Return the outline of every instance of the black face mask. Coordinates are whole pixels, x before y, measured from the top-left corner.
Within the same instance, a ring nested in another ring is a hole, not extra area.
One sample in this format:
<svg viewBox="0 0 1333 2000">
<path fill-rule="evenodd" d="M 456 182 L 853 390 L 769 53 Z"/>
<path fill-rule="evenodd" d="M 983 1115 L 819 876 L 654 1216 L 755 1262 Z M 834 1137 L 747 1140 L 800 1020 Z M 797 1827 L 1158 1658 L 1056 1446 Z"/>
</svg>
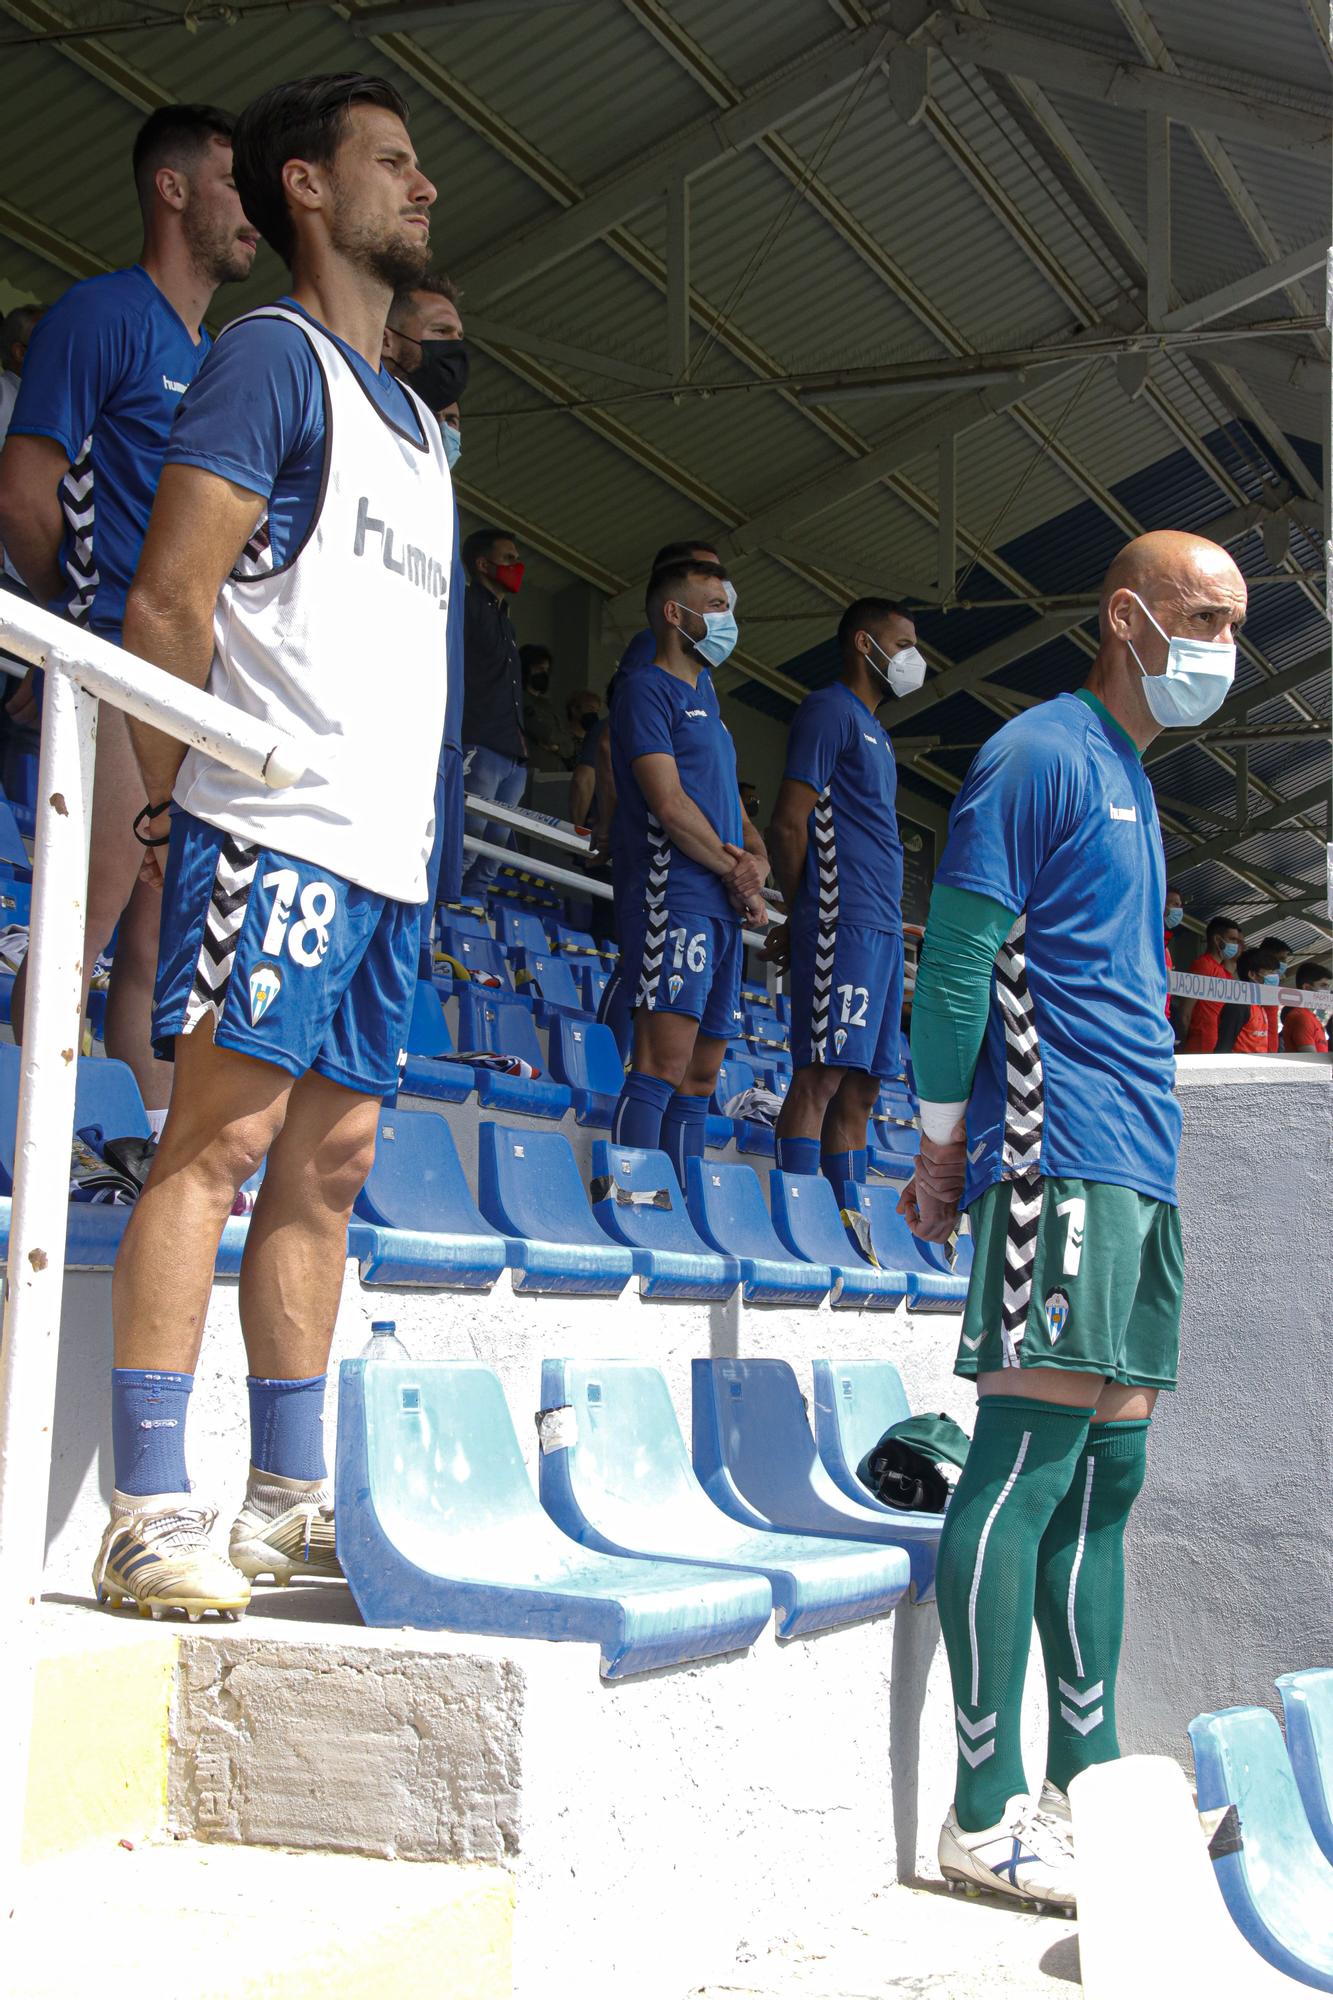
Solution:
<svg viewBox="0 0 1333 2000">
<path fill-rule="evenodd" d="M 585 735 L 595 729 L 598 725 L 599 717 L 597 711 L 587 711 L 580 717 L 580 726 Z"/>
<path fill-rule="evenodd" d="M 549 674 L 534 672 L 529 676 L 527 685 L 530 691 L 537 694 L 543 694 L 547 692 L 550 682 Z"/>
<path fill-rule="evenodd" d="M 416 368 L 407 373 L 406 378 L 409 384 L 434 413 L 460 400 L 465 392 L 469 378 L 470 356 L 466 342 L 458 339 L 419 341 L 420 360 Z"/>
</svg>

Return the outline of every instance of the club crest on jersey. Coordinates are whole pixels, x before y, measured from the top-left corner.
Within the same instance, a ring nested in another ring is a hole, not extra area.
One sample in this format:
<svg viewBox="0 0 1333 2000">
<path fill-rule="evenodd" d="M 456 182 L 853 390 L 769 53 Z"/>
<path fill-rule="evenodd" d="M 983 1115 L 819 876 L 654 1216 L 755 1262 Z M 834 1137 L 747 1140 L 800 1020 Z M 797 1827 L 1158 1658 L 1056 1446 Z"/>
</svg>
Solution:
<svg viewBox="0 0 1333 2000">
<path fill-rule="evenodd" d="M 249 977 L 249 1000 L 252 1025 L 257 1026 L 264 1015 L 278 996 L 282 987 L 282 975 L 280 969 L 272 963 L 262 962 L 254 968 Z"/>
<path fill-rule="evenodd" d="M 683 988 L 684 981 L 681 974 L 671 974 L 668 979 L 668 990 L 669 1000 L 674 1002 Z"/>
<path fill-rule="evenodd" d="M 1070 1303 L 1064 1291 L 1056 1290 L 1046 1295 L 1044 1309 L 1048 1336 L 1051 1344 L 1056 1344 L 1068 1324 L 1070 1313 Z"/>
<path fill-rule="evenodd" d="M 834 1037 L 835 1053 L 841 1054 L 847 1038 L 847 1029 L 839 1027 L 835 1030 Z"/>
</svg>

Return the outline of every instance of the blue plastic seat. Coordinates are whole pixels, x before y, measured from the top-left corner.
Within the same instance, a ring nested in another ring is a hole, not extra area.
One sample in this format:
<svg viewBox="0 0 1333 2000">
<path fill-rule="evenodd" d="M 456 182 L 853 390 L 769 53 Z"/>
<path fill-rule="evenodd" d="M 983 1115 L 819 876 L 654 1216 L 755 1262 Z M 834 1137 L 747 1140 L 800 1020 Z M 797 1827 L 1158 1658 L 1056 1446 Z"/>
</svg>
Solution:
<svg viewBox="0 0 1333 2000">
<path fill-rule="evenodd" d="M 711 1103 L 707 1140 L 710 1145 L 722 1146 L 734 1139 L 739 1150 L 772 1158 L 775 1148 L 774 1129 L 754 1120 L 730 1118 L 726 1106 L 744 1092 L 754 1087 L 757 1081 L 756 1069 L 746 1057 L 734 1057 L 729 1054 L 721 1064 Z M 713 1123 L 714 1117 L 720 1121 L 716 1127 Z"/>
<path fill-rule="evenodd" d="M 844 1211 L 858 1217 L 877 1262 L 884 1268 L 903 1272 L 908 1280 L 908 1305 L 920 1311 L 959 1311 L 967 1295 L 967 1277 L 948 1271 L 943 1246 L 927 1243 L 913 1236 L 904 1218 L 897 1214 L 898 1189 L 894 1186 L 848 1182 L 844 1189 Z"/>
<path fill-rule="evenodd" d="M 574 960 L 569 967 L 576 980 L 584 1011 L 595 1017 L 598 1015 L 603 995 L 612 975 L 605 967 L 592 961 Z"/>
<path fill-rule="evenodd" d="M 906 1274 L 876 1267 L 859 1253 L 843 1225 L 833 1185 L 821 1174 L 810 1176 L 790 1174 L 776 1168 L 770 1171 L 770 1201 L 773 1230 L 790 1254 L 830 1267 L 832 1278 L 830 1302 L 835 1309 L 895 1309 L 907 1296 L 909 1284 Z"/>
<path fill-rule="evenodd" d="M 714 1507 L 695 1477 L 664 1378 L 657 1368 L 621 1361 L 590 1363 L 547 1359 L 542 1370 L 542 1404 L 548 1409 L 569 1410 L 570 1443 L 540 1455 L 539 1480 L 542 1503 L 559 1528 L 583 1545 L 610 1554 L 694 1562 L 763 1575 L 771 1587 L 781 1638 L 887 1612 L 905 1594 L 910 1576 L 908 1561 L 900 1549 L 759 1531 L 737 1523 Z"/>
<path fill-rule="evenodd" d="M 439 992 L 431 982 L 418 981 L 414 994 L 412 1015 L 409 1027 L 407 1060 L 400 1073 L 399 1094 L 408 1093 L 448 1102 L 462 1102 L 474 1088 L 474 1074 L 471 1068 L 451 1060 L 454 1050 Z"/>
<path fill-rule="evenodd" d="M 503 1235 L 515 1291 L 536 1293 L 618 1295 L 634 1273 L 633 1257 L 627 1247 L 609 1240 L 591 1211 L 573 1152 L 564 1134 L 514 1129 L 482 1120 L 478 1130 L 478 1205 L 488 1224 Z"/>
<path fill-rule="evenodd" d="M 502 905 L 495 913 L 495 936 L 498 943 L 508 951 L 529 951 L 544 954 L 550 950 L 544 926 L 535 911 L 514 905 Z"/>
<path fill-rule="evenodd" d="M 818 1456 L 795 1373 L 785 1360 L 693 1360 L 693 1460 L 696 1472 L 711 1500 L 731 1517 L 751 1527 L 884 1543 L 904 1549 L 910 1562 L 914 1594 L 918 1600 L 932 1596 L 942 1516 L 893 1512 L 860 1504 L 837 1489 Z"/>
<path fill-rule="evenodd" d="M 764 1577 L 656 1561 L 631 1561 L 582 1548 L 556 1527 L 536 1501 L 500 1383 L 491 1370 L 466 1362 L 393 1363 L 355 1360 L 341 1364 L 337 1447 L 337 1552 L 359 1611 L 368 1626 L 455 1630 L 512 1637 L 596 1641 L 608 1679 L 744 1648 L 764 1629 L 772 1608 L 772 1593 Z"/>
<path fill-rule="evenodd" d="M 571 1089 L 576 1120 L 581 1125 L 610 1127 L 625 1075 L 613 1032 L 600 1022 L 557 1017 L 547 1030 L 551 1076 Z"/>
<path fill-rule="evenodd" d="M 737 1259 L 708 1248 L 694 1229 L 673 1169 L 664 1152 L 621 1147 L 603 1139 L 593 1144 L 593 1211 L 607 1236 L 630 1247 L 643 1298 L 725 1299 L 731 1296 L 741 1279 Z"/>
<path fill-rule="evenodd" d="M 353 1211 L 370 1229 L 354 1232 L 352 1248 L 366 1283 L 412 1283 L 471 1291 L 489 1291 L 507 1263 L 504 1242 L 483 1220 L 468 1189 L 451 1131 L 441 1114 L 396 1108 L 381 1112 L 374 1163 Z"/>
<path fill-rule="evenodd" d="M 1333 1865 L 1333 1668 L 1316 1668 L 1279 1677 L 1276 1684 L 1283 1702 L 1288 1753 L 1311 1832 L 1325 1858 Z"/>
<path fill-rule="evenodd" d="M 135 1076 L 126 1064 L 106 1057 L 80 1058 L 76 1074 L 74 1132 L 87 1132 L 98 1150 L 105 1140 L 124 1138 L 148 1139 L 150 1128 Z M 17 1112 L 23 1053 L 15 1044 L 0 1045 L 0 1193 L 12 1193 L 16 1156 Z"/>
<path fill-rule="evenodd" d="M 877 1122 L 874 1128 L 879 1144 L 879 1151 L 900 1156 L 906 1164 L 910 1173 L 920 1150 L 920 1132 L 917 1127 L 886 1119 Z"/>
<path fill-rule="evenodd" d="M 507 955 L 489 934 L 480 937 L 460 932 L 451 924 L 442 927 L 437 946 L 444 954 L 456 981 L 475 982 L 512 997 L 513 989 Z"/>
<path fill-rule="evenodd" d="M 1198 1716 L 1188 1727 L 1194 1754 L 1200 1812 L 1235 1806 L 1240 1821 L 1240 1838 L 1231 1851 L 1219 1851 L 1213 1859 L 1218 1882 L 1234 1922 L 1257 1952 L 1278 1969 L 1318 1990 L 1333 1992 L 1333 1869 L 1313 1839 L 1277 1721 L 1266 1708 L 1235 1708 Z"/>
<path fill-rule="evenodd" d="M 467 936 L 486 942 L 493 942 L 492 932 L 481 910 L 472 906 L 452 904 L 440 904 L 439 909 L 440 928 L 448 927 L 458 937 Z"/>
<path fill-rule="evenodd" d="M 538 953 L 521 950 L 514 953 L 514 979 L 516 991 L 533 1004 L 537 1021 L 548 1028 L 554 1020 L 566 1016 L 589 1019 L 569 960 L 558 958 L 547 950 Z"/>
<path fill-rule="evenodd" d="M 504 1054 L 522 1060 L 540 1071 L 544 1065 L 531 1013 L 521 1001 L 471 986 L 460 991 L 458 1002 L 459 1044 L 461 1051 Z M 541 1075 L 534 1079 L 508 1075 L 478 1067 L 474 1073 L 478 1102 L 487 1108 L 558 1120 L 572 1107 L 570 1089 Z"/>
<path fill-rule="evenodd" d="M 113 1205 L 71 1203 L 67 1212 L 65 1269 L 109 1272 L 114 1266 L 122 1239 L 133 1212 L 133 1204 Z M 247 1238 L 248 1216 L 231 1216 L 225 1221 L 214 1266 L 215 1276 L 233 1278 L 238 1275 Z M 3 1194 L 0 1198 L 0 1266 L 7 1264 L 12 1210 L 11 1196 Z"/>
<path fill-rule="evenodd" d="M 901 1512 L 881 1502 L 859 1478 L 857 1468 L 889 1428 L 912 1415 L 899 1371 L 891 1361 L 877 1359 L 842 1361 L 815 1359 L 812 1364 L 815 1447 L 835 1486 L 849 1498 L 892 1517 Z"/>
<path fill-rule="evenodd" d="M 30 869 L 31 863 L 9 800 L 0 792 L 0 863 L 26 873 Z"/>
<path fill-rule="evenodd" d="M 558 921 L 551 926 L 550 935 L 552 948 L 558 953 L 600 959 L 600 950 L 590 931 Z"/>
<path fill-rule="evenodd" d="M 756 1172 L 746 1165 L 693 1158 L 688 1163 L 688 1208 L 691 1220 L 703 1241 L 714 1249 L 739 1260 L 743 1300 L 754 1305 L 817 1305 L 828 1293 L 834 1280 L 828 1266 L 796 1258 L 775 1234 Z"/>
</svg>

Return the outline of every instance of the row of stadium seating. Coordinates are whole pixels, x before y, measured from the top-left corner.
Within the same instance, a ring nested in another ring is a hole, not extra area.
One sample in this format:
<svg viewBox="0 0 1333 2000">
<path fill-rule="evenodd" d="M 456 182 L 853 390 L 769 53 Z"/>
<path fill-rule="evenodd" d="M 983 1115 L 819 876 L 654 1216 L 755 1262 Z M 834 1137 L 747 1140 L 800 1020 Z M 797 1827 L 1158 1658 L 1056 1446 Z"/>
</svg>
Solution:
<svg viewBox="0 0 1333 2000">
<path fill-rule="evenodd" d="M 512 1636 L 597 1639 L 608 1678 L 736 1649 L 754 1642 L 776 1610 L 779 1638 L 885 1613 L 911 1588 L 919 1601 L 932 1595 L 942 1516 L 902 1514 L 877 1501 L 856 1477 L 856 1466 L 888 1427 L 909 1414 L 901 1380 L 891 1362 L 814 1362 L 816 1429 L 812 1436 L 796 1376 L 786 1361 L 701 1359 L 692 1364 L 693 1450 L 687 1451 L 664 1378 L 656 1368 L 620 1361 L 549 1360 L 542 1366 L 538 1505 L 500 1381 L 472 1361 L 386 1362 L 362 1359 L 344 1363 L 340 1382 L 337 1465 L 339 1556 L 366 1624 L 458 1629 Z"/>
</svg>

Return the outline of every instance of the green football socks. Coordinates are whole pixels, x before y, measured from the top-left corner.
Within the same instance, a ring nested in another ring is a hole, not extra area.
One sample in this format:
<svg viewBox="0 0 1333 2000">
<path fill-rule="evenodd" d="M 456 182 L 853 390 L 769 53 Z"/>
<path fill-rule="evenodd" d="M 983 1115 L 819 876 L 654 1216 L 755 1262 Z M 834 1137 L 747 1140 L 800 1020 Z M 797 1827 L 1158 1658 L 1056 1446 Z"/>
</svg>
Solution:
<svg viewBox="0 0 1333 2000">
<path fill-rule="evenodd" d="M 1114 1696 L 1124 1622 L 1124 1533 L 1129 1512 L 1145 1481 L 1149 1419 L 1092 1425 L 1080 1452 L 1070 1488 L 1049 1520 L 1038 1553 L 1035 1616 L 1043 1652 L 1048 1692 L 1047 1778 L 1064 1792 L 1081 1769 L 1119 1757 Z"/>
<path fill-rule="evenodd" d="M 1050 1523 L 1069 1493 L 1085 1449 L 1092 1409 L 1066 1407 L 1017 1396 L 982 1397 L 971 1447 L 946 1515 L 940 1543 L 936 1595 L 952 1681 L 958 1754 L 955 1806 L 960 1827 L 974 1833 L 998 1823 L 1010 1798 L 1028 1791 L 1021 1755 L 1021 1703 L 1036 1602 L 1038 1553 Z"/>
</svg>

